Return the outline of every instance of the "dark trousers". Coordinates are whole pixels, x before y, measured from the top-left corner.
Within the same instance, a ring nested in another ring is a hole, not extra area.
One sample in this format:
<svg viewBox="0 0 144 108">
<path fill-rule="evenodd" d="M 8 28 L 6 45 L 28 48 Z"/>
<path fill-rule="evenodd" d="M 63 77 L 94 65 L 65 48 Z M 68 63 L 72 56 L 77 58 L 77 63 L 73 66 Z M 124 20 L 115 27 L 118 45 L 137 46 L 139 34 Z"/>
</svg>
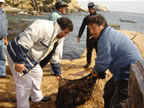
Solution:
<svg viewBox="0 0 144 108">
<path fill-rule="evenodd" d="M 97 49 L 97 40 L 91 39 L 87 39 L 87 64 L 90 64 L 91 63 L 91 59 L 93 47 L 95 49 L 96 53 L 98 52 Z"/>
<path fill-rule="evenodd" d="M 128 96 L 128 81 L 126 80 L 114 81 L 113 76 L 106 84 L 104 90 L 104 96 L 103 94 L 104 100 L 104 108 L 126 108 L 126 104 Z"/>
</svg>

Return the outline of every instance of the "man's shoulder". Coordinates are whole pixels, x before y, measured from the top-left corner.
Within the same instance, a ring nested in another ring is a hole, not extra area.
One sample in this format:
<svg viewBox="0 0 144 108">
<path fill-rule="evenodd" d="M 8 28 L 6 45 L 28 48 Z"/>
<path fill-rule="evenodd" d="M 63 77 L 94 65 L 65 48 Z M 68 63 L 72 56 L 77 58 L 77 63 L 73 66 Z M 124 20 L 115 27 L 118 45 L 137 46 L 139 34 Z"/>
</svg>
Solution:
<svg viewBox="0 0 144 108">
<path fill-rule="evenodd" d="M 114 30 L 115 29 L 109 26 L 105 28 L 101 35 L 100 40 L 103 41 L 111 42 L 117 44 L 121 41 L 121 42 L 125 42 L 121 40 L 128 40 L 128 37 L 118 31 Z"/>
<path fill-rule="evenodd" d="M 47 27 L 53 26 L 53 21 L 46 20 L 42 19 L 38 19 L 34 21 L 30 26 L 31 27 L 38 28 L 42 28 L 40 29 Z"/>
<path fill-rule="evenodd" d="M 87 15 L 83 18 L 86 19 L 91 15 Z"/>
<path fill-rule="evenodd" d="M 0 15 L 3 16 L 4 15 L 5 17 L 5 13 L 1 8 L 0 13 Z"/>
<path fill-rule="evenodd" d="M 52 24 L 54 22 L 49 20 L 43 19 L 38 19 L 34 21 L 33 24 L 48 24 L 46 23 Z"/>
<path fill-rule="evenodd" d="M 105 27 L 101 34 L 101 35 L 99 40 L 104 40 L 108 41 L 112 39 L 110 38 L 114 38 L 112 37 L 116 35 L 116 32 L 112 27 L 108 26 L 106 27 Z"/>
<path fill-rule="evenodd" d="M 57 11 L 53 11 L 50 15 L 51 16 L 61 16 Z"/>
</svg>

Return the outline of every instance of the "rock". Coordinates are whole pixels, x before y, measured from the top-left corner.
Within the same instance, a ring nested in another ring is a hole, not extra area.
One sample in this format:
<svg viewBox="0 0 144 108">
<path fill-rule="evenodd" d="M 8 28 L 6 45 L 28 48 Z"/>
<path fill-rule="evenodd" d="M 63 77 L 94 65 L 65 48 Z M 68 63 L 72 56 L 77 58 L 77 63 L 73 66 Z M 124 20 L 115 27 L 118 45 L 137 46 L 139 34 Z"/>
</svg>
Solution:
<svg viewBox="0 0 144 108">
<path fill-rule="evenodd" d="M 22 15 L 27 15 L 28 13 L 29 12 L 20 11 L 22 12 L 18 12 L 17 14 Z"/>
<path fill-rule="evenodd" d="M 37 15 L 37 14 L 38 13 L 42 11 L 43 12 L 50 12 L 54 10 L 54 7 L 56 0 L 50 0 L 52 1 L 47 3 L 47 0 L 39 1 L 41 0 L 34 0 L 35 2 L 35 3 L 31 0 L 24 0 L 26 1 L 22 0 L 18 0 L 20 1 L 15 1 L 15 2 L 14 4 L 11 0 L 9 3 L 11 6 L 16 7 L 12 9 L 16 9 L 16 13 L 18 10 L 18 12 L 22 10 L 20 9 L 22 9 L 29 12 L 30 14 L 32 11 L 32 15 Z M 86 12 L 86 10 L 81 8 L 78 3 L 77 0 L 71 0 L 70 4 L 69 2 L 68 4 L 69 8 L 68 6 L 67 11 L 69 13 L 74 12 L 78 12 L 82 11 Z M 34 13 L 33 12 L 33 11 L 37 11 L 37 13 L 36 14 Z M 11 9 L 7 10 L 5 11 L 10 11 Z M 7 6 L 6 7 L 7 9 Z"/>
<path fill-rule="evenodd" d="M 21 12 L 23 10 L 15 7 L 13 7 L 9 5 L 4 5 L 3 8 L 3 10 L 7 12 L 8 13 L 14 13 Z"/>
<path fill-rule="evenodd" d="M 121 22 L 125 22 L 132 23 L 136 23 L 136 22 L 132 20 L 120 19 Z"/>
<path fill-rule="evenodd" d="M 29 11 L 28 13 L 32 15 L 33 16 L 39 15 L 39 12 L 37 11 Z"/>
<path fill-rule="evenodd" d="M 72 1 L 68 4 L 68 8 L 67 9 L 69 10 L 67 10 L 69 13 L 74 12 L 81 12 L 79 11 L 88 12 L 86 10 L 81 8 L 78 3 L 77 0 L 70 0 Z"/>
<path fill-rule="evenodd" d="M 100 5 L 96 5 L 97 12 L 98 11 L 104 11 L 105 12 L 110 10 L 103 4 Z"/>
</svg>

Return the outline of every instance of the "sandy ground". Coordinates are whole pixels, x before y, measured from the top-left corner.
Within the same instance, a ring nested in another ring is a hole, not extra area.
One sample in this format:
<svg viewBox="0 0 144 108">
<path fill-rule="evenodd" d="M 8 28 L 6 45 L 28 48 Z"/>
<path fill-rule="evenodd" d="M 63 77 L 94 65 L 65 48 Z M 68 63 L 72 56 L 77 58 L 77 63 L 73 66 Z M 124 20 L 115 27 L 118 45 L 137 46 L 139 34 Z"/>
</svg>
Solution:
<svg viewBox="0 0 144 108">
<path fill-rule="evenodd" d="M 64 78 L 69 79 L 78 79 L 82 77 L 87 75 L 92 69 L 93 65 L 94 67 L 94 62 L 96 55 L 94 50 L 93 52 L 92 63 L 90 68 L 86 70 L 82 67 L 85 65 L 86 61 L 86 50 L 83 55 L 82 55 L 80 59 L 70 60 L 62 60 L 61 66 Z M 52 99 L 50 102 L 44 103 L 34 103 L 30 102 L 31 106 L 31 108 L 55 108 L 55 104 L 54 104 L 56 99 L 58 88 L 58 81 L 55 77 L 50 75 L 50 68 L 49 64 L 43 69 L 44 71 L 43 78 L 41 88 L 44 95 L 49 95 L 53 98 Z M 1 83 L 0 90 L 0 108 L 14 108 L 16 107 L 15 90 L 15 83 L 12 77 L 9 79 L 0 79 L 0 85 Z M 103 89 L 106 82 L 111 76 L 111 75 L 108 70 L 106 79 L 97 81 L 96 87 L 90 100 L 83 105 L 76 107 L 79 108 L 103 108 L 103 104 L 104 104 L 102 96 L 103 96 Z M 121 31 L 121 30 L 119 31 L 125 34 L 131 39 L 132 39 L 140 51 L 143 57 L 144 57 L 144 43 L 143 45 L 144 38 L 144 34 L 131 31 Z M 7 68 L 7 73 L 10 74 L 8 67 Z"/>
</svg>

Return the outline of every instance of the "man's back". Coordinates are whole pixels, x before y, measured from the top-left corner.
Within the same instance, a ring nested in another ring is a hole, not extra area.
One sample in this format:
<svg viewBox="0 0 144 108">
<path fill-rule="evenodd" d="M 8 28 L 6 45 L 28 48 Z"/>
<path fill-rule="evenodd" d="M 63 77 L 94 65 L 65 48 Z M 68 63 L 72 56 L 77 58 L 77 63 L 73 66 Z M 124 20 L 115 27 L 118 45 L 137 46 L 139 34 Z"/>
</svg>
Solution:
<svg viewBox="0 0 144 108">
<path fill-rule="evenodd" d="M 62 16 L 59 11 L 56 10 L 54 11 L 50 14 L 48 19 L 52 21 L 56 21 L 57 19 L 62 17 Z"/>
<path fill-rule="evenodd" d="M 98 42 L 98 55 L 96 61 L 96 65 L 102 66 L 104 70 L 108 68 L 113 73 L 116 80 L 123 79 L 128 79 L 130 64 L 135 63 L 139 60 L 143 59 L 140 53 L 136 47 L 130 39 L 124 35 L 119 32 L 115 31 L 113 28 L 109 27 L 107 27 L 103 32 Z"/>
</svg>

